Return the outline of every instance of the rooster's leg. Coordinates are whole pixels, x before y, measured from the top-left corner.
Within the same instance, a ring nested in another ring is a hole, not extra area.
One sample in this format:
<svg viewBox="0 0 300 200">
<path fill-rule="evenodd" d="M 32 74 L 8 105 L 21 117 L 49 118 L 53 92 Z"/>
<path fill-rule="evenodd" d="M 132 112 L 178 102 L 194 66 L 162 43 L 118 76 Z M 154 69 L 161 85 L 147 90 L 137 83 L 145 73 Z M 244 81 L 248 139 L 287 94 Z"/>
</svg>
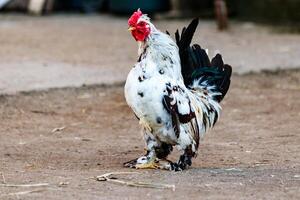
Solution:
<svg viewBox="0 0 300 200">
<path fill-rule="evenodd" d="M 147 147 L 147 151 L 146 155 L 142 156 L 138 158 L 125 163 L 124 164 L 125 167 L 140 169 L 155 169 L 160 168 L 159 165 L 159 161 L 158 161 L 156 153 L 158 148 L 161 144 L 151 133 L 145 132 L 144 136 L 146 143 Z"/>
<path fill-rule="evenodd" d="M 196 153 L 192 152 L 189 148 L 184 151 L 184 154 L 181 155 L 178 162 L 176 163 L 170 161 L 166 159 L 160 162 L 160 168 L 163 169 L 174 171 L 182 171 L 186 169 L 187 167 L 192 165 L 192 159 Z"/>
<path fill-rule="evenodd" d="M 166 144 L 168 143 L 161 142 L 161 144 L 159 146 L 155 147 L 155 152 L 158 159 L 166 159 L 169 154 L 173 151 L 173 146 L 170 144 Z"/>
</svg>

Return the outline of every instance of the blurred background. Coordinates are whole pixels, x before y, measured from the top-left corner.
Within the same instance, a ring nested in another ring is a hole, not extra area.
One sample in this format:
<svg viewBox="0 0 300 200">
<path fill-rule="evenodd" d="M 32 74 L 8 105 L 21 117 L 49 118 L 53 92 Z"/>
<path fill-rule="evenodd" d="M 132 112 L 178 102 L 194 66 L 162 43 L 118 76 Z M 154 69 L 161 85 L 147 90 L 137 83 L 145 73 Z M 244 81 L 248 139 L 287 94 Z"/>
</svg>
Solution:
<svg viewBox="0 0 300 200">
<path fill-rule="evenodd" d="M 13 93 L 17 91 L 43 89 L 51 87 L 80 86 L 84 84 L 113 83 L 124 81 L 129 70 L 136 59 L 136 44 L 127 31 L 127 19 L 135 9 L 141 8 L 144 13 L 148 13 L 154 21 L 155 25 L 163 31 L 168 29 L 171 33 L 187 25 L 193 17 L 200 17 L 201 21 L 194 41 L 210 51 L 210 56 L 217 52 L 222 52 L 227 62 L 232 64 L 235 73 L 245 73 L 254 71 L 296 68 L 300 66 L 299 28 L 300 16 L 300 0 L 253 0 L 249 1 L 233 0 L 115 0 L 0 0 L 0 66 L 1 70 L 0 91 L 9 93 Z"/>
<path fill-rule="evenodd" d="M 292 22 L 299 23 L 300 17 L 300 2 L 296 0 L 254 0 L 250 1 L 236 0 L 167 0 L 100 0 L 66 0 L 62 1 L 56 0 L 0 0 L 0 7 L 2 11 L 18 11 L 29 12 L 37 14 L 46 14 L 58 12 L 71 12 L 94 13 L 109 12 L 111 13 L 128 14 L 139 8 L 143 9 L 146 13 L 155 13 L 165 11 L 176 11 L 176 15 L 173 17 L 183 17 L 198 16 L 212 18 L 215 14 L 215 7 L 218 2 L 226 3 L 229 16 L 234 18 L 246 20 L 251 20 L 274 23 Z"/>
</svg>

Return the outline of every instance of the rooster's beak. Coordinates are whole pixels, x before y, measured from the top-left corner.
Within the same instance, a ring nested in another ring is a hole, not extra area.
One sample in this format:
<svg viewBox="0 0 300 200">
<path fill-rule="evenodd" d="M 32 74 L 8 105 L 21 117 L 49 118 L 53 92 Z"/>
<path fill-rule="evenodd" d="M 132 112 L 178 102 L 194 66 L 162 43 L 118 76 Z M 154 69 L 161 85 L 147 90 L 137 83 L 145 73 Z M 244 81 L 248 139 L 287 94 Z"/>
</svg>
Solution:
<svg viewBox="0 0 300 200">
<path fill-rule="evenodd" d="M 128 31 L 132 31 L 137 29 L 134 27 L 130 27 L 129 26 Z"/>
</svg>

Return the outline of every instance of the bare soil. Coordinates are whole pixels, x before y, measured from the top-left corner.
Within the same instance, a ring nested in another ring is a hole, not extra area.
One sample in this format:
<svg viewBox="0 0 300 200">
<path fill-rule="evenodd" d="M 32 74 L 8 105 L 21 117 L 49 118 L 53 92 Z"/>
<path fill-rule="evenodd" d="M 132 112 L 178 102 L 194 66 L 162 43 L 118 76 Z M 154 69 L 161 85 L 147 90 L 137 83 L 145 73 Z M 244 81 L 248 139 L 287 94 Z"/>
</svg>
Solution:
<svg viewBox="0 0 300 200">
<path fill-rule="evenodd" d="M 123 168 L 122 163 L 143 154 L 144 146 L 137 121 L 124 101 L 122 85 L 108 86 L 97 86 L 77 88 L 53 89 L 46 91 L 21 93 L 15 96 L 0 96 L 0 183 L 19 184 L 50 183 L 45 187 L 6 187 L 0 184 L 0 199 L 164 199 L 300 199 L 300 75 L 300 71 L 285 71 L 276 73 L 253 74 L 233 77 L 231 90 L 223 102 L 223 113 L 221 119 L 214 129 L 201 142 L 199 153 L 191 168 L 182 172 L 173 172 L 157 170 L 136 170 Z M 98 182 L 92 177 L 114 171 L 126 171 L 139 173 L 116 177 L 128 180 L 155 183 L 174 184 L 177 190 L 140 188 L 118 185 L 108 182 Z M 62 131 L 52 132 L 53 129 L 62 127 Z M 177 160 L 177 152 L 170 159 Z M 33 191 L 27 194 L 17 192 Z"/>
</svg>

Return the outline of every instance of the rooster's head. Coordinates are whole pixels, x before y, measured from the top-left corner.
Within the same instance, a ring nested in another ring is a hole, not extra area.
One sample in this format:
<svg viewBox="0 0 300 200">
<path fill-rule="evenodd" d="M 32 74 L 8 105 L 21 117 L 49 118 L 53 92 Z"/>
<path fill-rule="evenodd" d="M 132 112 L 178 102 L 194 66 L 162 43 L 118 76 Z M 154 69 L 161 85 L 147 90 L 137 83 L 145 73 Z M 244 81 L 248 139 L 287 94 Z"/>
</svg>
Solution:
<svg viewBox="0 0 300 200">
<path fill-rule="evenodd" d="M 151 31 L 150 24 L 150 19 L 146 16 L 148 15 L 143 14 L 139 8 L 137 11 L 132 14 L 128 21 L 129 29 L 127 30 L 131 31 L 132 36 L 134 37 L 136 41 L 145 41 L 146 39 L 149 35 Z"/>
</svg>

